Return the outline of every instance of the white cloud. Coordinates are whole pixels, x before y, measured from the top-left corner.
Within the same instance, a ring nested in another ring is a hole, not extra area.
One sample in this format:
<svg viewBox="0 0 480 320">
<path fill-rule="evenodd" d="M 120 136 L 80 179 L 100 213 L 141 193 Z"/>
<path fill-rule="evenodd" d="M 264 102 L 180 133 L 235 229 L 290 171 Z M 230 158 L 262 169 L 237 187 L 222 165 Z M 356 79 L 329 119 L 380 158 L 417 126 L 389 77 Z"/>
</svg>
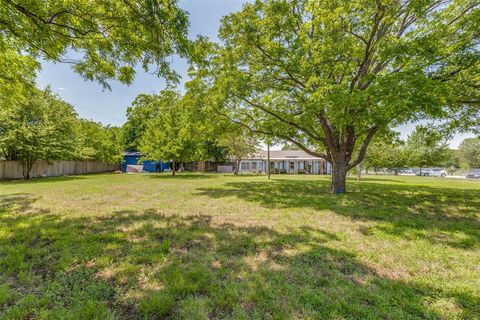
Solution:
<svg viewBox="0 0 480 320">
<path fill-rule="evenodd" d="M 57 87 L 56 89 L 59 91 L 67 91 L 67 89 L 63 87 Z"/>
</svg>

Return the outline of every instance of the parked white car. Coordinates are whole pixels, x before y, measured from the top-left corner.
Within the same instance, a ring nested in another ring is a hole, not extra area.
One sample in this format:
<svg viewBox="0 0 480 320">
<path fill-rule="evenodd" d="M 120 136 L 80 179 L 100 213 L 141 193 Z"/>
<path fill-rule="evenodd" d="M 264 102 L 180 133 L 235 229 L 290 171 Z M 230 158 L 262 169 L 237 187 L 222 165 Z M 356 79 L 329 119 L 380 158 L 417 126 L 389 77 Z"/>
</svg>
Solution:
<svg viewBox="0 0 480 320">
<path fill-rule="evenodd" d="M 446 170 L 437 168 L 432 168 L 434 169 L 429 169 L 422 172 L 422 175 L 426 176 L 441 177 L 446 177 L 447 175 L 447 174 Z"/>
<path fill-rule="evenodd" d="M 466 177 L 467 178 L 476 179 L 480 179 L 480 168 L 476 169 L 470 169 L 467 174 Z"/>
</svg>

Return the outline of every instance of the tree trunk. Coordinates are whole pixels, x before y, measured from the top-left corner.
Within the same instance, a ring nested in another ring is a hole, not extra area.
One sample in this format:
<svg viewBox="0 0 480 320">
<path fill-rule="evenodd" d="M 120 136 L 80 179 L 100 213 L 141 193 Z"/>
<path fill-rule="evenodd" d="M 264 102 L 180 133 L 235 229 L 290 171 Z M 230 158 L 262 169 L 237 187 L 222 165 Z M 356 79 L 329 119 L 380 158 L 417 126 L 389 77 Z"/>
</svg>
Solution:
<svg viewBox="0 0 480 320">
<path fill-rule="evenodd" d="M 238 176 L 240 167 L 241 159 L 237 159 L 236 162 L 236 167 L 233 173 Z"/>
<path fill-rule="evenodd" d="M 346 192 L 346 181 L 347 169 L 347 165 L 343 163 L 332 163 L 332 175 L 331 192 L 337 194 L 342 194 Z"/>
<path fill-rule="evenodd" d="M 176 164 L 175 160 L 173 160 L 172 165 L 172 176 L 175 176 L 176 172 L 176 167 L 175 169 Z"/>
<path fill-rule="evenodd" d="M 361 163 L 357 165 L 357 181 L 360 181 L 361 179 L 362 171 L 361 173 L 362 168 Z"/>
<path fill-rule="evenodd" d="M 268 140 L 267 145 L 267 171 L 268 179 L 270 179 L 271 172 L 270 171 L 270 143 Z"/>
<path fill-rule="evenodd" d="M 31 178 L 30 175 L 31 170 L 35 162 L 34 160 L 26 160 L 22 165 L 22 173 L 25 180 L 29 180 Z"/>
</svg>

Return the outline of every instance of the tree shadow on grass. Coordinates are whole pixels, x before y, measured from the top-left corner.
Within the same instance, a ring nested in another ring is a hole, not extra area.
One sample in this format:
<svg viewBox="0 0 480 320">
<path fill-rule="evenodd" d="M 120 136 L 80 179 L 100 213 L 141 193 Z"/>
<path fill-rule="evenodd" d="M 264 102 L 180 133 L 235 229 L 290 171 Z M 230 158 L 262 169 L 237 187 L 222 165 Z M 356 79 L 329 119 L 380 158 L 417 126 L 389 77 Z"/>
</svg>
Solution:
<svg viewBox="0 0 480 320">
<path fill-rule="evenodd" d="M 404 183 L 405 183 L 405 181 L 396 179 L 388 178 L 384 178 L 384 176 L 377 176 L 380 178 L 376 178 L 367 176 L 362 176 L 361 178 L 361 182 L 373 182 L 378 183 L 385 182 Z M 352 181 L 354 180 L 352 179 L 351 179 Z"/>
<path fill-rule="evenodd" d="M 0 186 L 3 185 L 7 186 L 10 185 L 32 184 L 51 183 L 57 182 L 61 182 L 77 180 L 82 180 L 86 178 L 83 176 L 60 176 L 58 177 L 43 177 L 33 178 L 29 180 L 16 179 L 8 180 L 0 180 Z M 94 174 L 90 174 L 88 175 L 92 175 Z"/>
<path fill-rule="evenodd" d="M 182 172 L 180 173 L 176 173 L 175 177 L 170 173 L 149 173 L 145 175 L 149 177 L 150 178 L 156 179 L 177 180 L 195 180 L 210 179 L 215 178 L 217 177 L 213 174 L 191 173 L 186 172 Z"/>
<path fill-rule="evenodd" d="M 441 243 L 460 248 L 476 248 L 480 242 L 480 226 L 479 215 L 480 201 L 479 190 L 446 188 L 398 184 L 387 184 L 364 181 L 360 183 L 350 182 L 350 193 L 339 196 L 330 193 L 329 181 L 287 180 L 276 180 L 268 182 L 229 182 L 218 188 L 198 188 L 198 194 L 218 199 L 232 197 L 256 203 L 268 208 L 309 208 L 319 211 L 329 210 L 341 215 L 357 220 L 376 222 L 374 229 L 404 238 L 423 238 L 437 244 Z M 466 237 L 453 237 L 455 233 L 461 233 Z"/>
<path fill-rule="evenodd" d="M 27 193 L 15 193 L 13 194 L 4 195 L 0 196 L 0 212 L 5 212 L 13 210 L 16 212 L 24 212 L 30 208 L 31 206 L 38 198 L 31 195 Z"/>
<path fill-rule="evenodd" d="M 20 214 L 19 208 L 29 208 L 33 199 L 18 197 L 17 202 L 26 202 L 15 206 L 6 205 L 0 216 L 4 224 L 0 238 L 0 276 L 4 298 L 0 303 L 0 314 L 22 318 L 81 318 L 104 318 L 115 317 L 125 319 L 163 318 L 170 319 L 200 317 L 219 319 L 283 319 L 300 318 L 323 319 L 331 318 L 372 319 L 439 318 L 438 310 L 433 309 L 431 303 L 439 299 L 447 299 L 457 305 L 459 318 L 474 318 L 480 315 L 476 299 L 468 293 L 459 294 L 383 277 L 357 259 L 353 254 L 332 248 L 329 244 L 338 240 L 334 234 L 308 227 L 304 227 L 282 233 L 266 227 L 253 227 L 216 223 L 211 216 L 166 216 L 154 208 L 145 211 L 123 210 L 109 216 L 70 218 L 38 213 Z M 0 203 L 11 203 L 2 197 Z"/>
</svg>

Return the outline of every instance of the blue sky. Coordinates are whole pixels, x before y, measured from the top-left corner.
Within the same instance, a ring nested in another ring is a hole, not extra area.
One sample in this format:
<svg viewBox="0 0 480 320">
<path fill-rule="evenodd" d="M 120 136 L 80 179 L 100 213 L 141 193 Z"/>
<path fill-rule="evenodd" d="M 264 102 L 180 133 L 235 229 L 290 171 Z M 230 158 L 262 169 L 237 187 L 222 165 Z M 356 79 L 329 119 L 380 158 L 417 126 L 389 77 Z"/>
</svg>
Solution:
<svg viewBox="0 0 480 320">
<path fill-rule="evenodd" d="M 38 77 L 38 84 L 42 87 L 50 85 L 53 91 L 57 93 L 66 101 L 72 104 L 81 117 L 101 122 L 105 124 L 121 125 L 126 121 L 125 110 L 139 93 L 155 93 L 164 88 L 165 83 L 156 76 L 139 70 L 136 76 L 134 83 L 128 86 L 115 82 L 111 82 L 111 91 L 103 89 L 101 85 L 95 82 L 85 81 L 71 70 L 70 66 L 66 64 L 56 64 L 49 62 L 43 62 L 41 71 Z M 180 6 L 190 14 L 190 36 L 194 37 L 198 34 L 209 36 L 212 40 L 216 40 L 221 17 L 231 12 L 238 11 L 246 1 L 242 0 L 180 0 Z M 182 86 L 186 78 L 187 65 L 185 61 L 178 57 L 171 57 L 172 66 L 183 78 Z M 456 148 L 461 141 L 469 135 L 456 135 L 451 142 L 451 147 Z M 414 128 L 413 124 L 398 128 L 403 138 Z"/>
</svg>

